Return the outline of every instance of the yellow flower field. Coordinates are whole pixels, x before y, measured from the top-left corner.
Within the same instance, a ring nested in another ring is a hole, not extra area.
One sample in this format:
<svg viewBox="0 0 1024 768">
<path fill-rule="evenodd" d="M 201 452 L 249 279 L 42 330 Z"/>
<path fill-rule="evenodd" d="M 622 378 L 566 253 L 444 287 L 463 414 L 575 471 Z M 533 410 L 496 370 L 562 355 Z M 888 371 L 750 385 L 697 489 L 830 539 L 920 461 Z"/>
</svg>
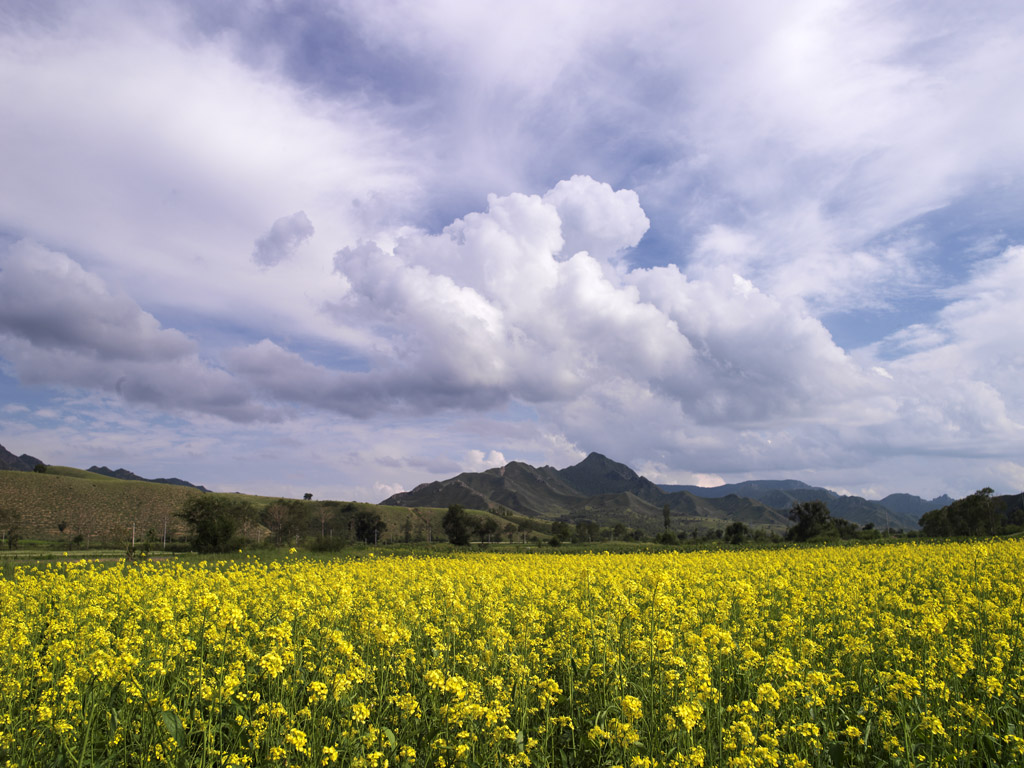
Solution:
<svg viewBox="0 0 1024 768">
<path fill-rule="evenodd" d="M 704 554 L 560 555 L 470 555 L 445 558 L 389 558 L 327 562 L 293 558 L 268 565 L 252 560 L 223 565 L 149 564 L 127 568 L 80 564 L 61 569 L 20 571 L 0 588 L 0 764 L 31 766 L 531 766 L 733 766 L 1024 765 L 1024 639 L 1022 633 L 1024 542 L 909 545 Z"/>
</svg>

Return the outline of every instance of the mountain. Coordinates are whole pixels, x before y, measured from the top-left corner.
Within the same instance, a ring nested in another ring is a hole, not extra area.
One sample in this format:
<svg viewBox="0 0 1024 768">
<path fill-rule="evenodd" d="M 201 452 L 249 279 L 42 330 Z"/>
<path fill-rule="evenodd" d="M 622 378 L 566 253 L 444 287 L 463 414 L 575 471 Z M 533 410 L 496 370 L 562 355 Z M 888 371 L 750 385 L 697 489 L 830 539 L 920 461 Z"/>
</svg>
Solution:
<svg viewBox="0 0 1024 768">
<path fill-rule="evenodd" d="M 861 525 L 872 524 L 878 529 L 891 528 L 913 530 L 918 527 L 918 521 L 925 512 L 945 506 L 952 501 L 947 495 L 928 501 L 909 494 L 893 494 L 880 501 L 874 501 L 855 496 L 841 495 L 826 488 L 814 487 L 797 480 L 757 480 L 711 487 L 661 485 L 663 491 L 683 490 L 705 498 L 717 498 L 732 494 L 757 500 L 776 510 L 789 510 L 794 504 L 818 500 L 825 502 L 832 515 Z"/>
<path fill-rule="evenodd" d="M 591 453 L 580 463 L 562 470 L 557 474 L 579 493 L 585 496 L 593 496 L 608 493 L 630 493 L 639 498 L 656 504 L 661 502 L 665 494 L 659 487 L 644 477 L 638 475 L 626 465 L 613 461 L 598 453 Z"/>
<path fill-rule="evenodd" d="M 474 509 L 508 509 L 530 517 L 571 522 L 587 520 L 607 526 L 619 523 L 655 534 L 663 529 L 663 508 L 668 505 L 674 528 L 720 527 L 734 521 L 781 531 L 789 525 L 788 513 L 793 505 L 818 500 L 825 502 L 833 516 L 861 525 L 908 530 L 918 529 L 918 521 L 925 512 L 948 505 L 952 500 L 946 495 L 929 501 L 909 494 L 893 494 L 879 501 L 841 494 L 793 479 L 748 481 L 709 488 L 690 485 L 657 485 L 628 467 L 598 453 L 591 453 L 581 463 L 559 470 L 547 466 L 538 468 L 519 462 L 478 473 L 463 473 L 450 479 L 423 484 L 412 491 L 391 496 L 381 503 L 401 506 L 444 507 L 455 504 Z"/>
<path fill-rule="evenodd" d="M 946 494 L 928 501 L 914 495 L 902 493 L 894 493 L 878 501 L 893 513 L 919 520 L 921 516 L 930 511 L 950 505 L 954 500 Z"/>
<path fill-rule="evenodd" d="M 195 485 L 187 481 L 177 478 L 165 478 L 149 479 L 141 477 L 126 469 L 111 470 L 105 466 L 93 466 L 86 471 L 117 479 L 149 482 L 193 488 L 206 492 L 211 492 L 204 487 Z M 33 471 L 37 465 L 45 464 L 40 460 L 27 454 L 16 456 L 0 444 L 0 470 L 27 471 Z"/>
<path fill-rule="evenodd" d="M 43 462 L 38 459 L 27 454 L 16 456 L 1 445 L 0 446 L 0 470 L 27 471 L 33 471 L 35 467 Z"/>
<path fill-rule="evenodd" d="M 454 504 L 473 509 L 508 510 L 536 519 L 577 523 L 586 521 L 609 527 L 619 524 L 651 534 L 663 531 L 663 508 L 668 505 L 674 530 L 704 527 L 719 528 L 735 520 L 780 531 L 789 524 L 785 516 L 757 501 L 733 495 L 716 499 L 701 498 L 684 491 L 667 493 L 628 467 L 597 453 L 592 453 L 579 464 L 560 470 L 547 466 L 538 468 L 519 462 L 477 473 L 463 473 L 447 480 L 422 484 L 411 491 L 392 495 L 381 504 L 411 507 L 444 507 Z"/>
<path fill-rule="evenodd" d="M 202 486 L 195 485 L 187 481 L 177 478 L 165 478 L 149 479 L 141 477 L 126 469 L 120 468 L 116 470 L 112 470 L 105 466 L 92 466 L 86 471 L 117 479 L 148 482 L 187 487 L 196 488 L 204 492 L 210 493 L 209 489 Z"/>
</svg>

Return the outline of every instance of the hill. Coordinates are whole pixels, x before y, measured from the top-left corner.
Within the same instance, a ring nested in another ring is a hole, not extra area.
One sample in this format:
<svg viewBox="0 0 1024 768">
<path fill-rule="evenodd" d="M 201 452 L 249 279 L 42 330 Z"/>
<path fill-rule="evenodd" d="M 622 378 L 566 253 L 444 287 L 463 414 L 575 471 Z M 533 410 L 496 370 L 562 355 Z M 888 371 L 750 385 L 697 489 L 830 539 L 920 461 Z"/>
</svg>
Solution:
<svg viewBox="0 0 1024 768">
<path fill-rule="evenodd" d="M 187 498 L 205 495 L 200 488 L 118 478 L 81 469 L 50 465 L 45 473 L 17 470 L 0 470 L 0 509 L 17 513 L 20 538 L 63 542 L 65 546 L 86 547 L 101 545 L 122 548 L 134 541 L 140 546 L 147 537 L 156 542 L 180 543 L 187 540 L 189 531 L 178 515 Z M 275 506 L 300 505 L 302 522 L 293 535 L 324 546 L 342 545 L 355 539 L 355 518 L 366 511 L 378 515 L 386 526 L 378 543 L 397 543 L 405 541 L 447 541 L 441 521 L 447 509 L 425 507 L 413 508 L 353 502 L 283 500 L 273 497 L 238 494 L 208 494 L 251 503 L 258 518 L 265 519 Z M 550 526 L 506 513 L 502 515 L 471 509 L 469 513 L 474 540 L 495 540 L 550 530 Z M 251 543 L 260 543 L 274 533 L 261 523 L 244 526 L 242 535 Z"/>
<path fill-rule="evenodd" d="M 657 486 L 664 492 L 672 492 L 685 491 L 704 498 L 719 498 L 730 495 L 736 495 L 742 497 L 759 499 L 765 494 L 780 491 L 811 489 L 812 486 L 797 480 L 756 480 L 711 487 L 688 485 L 673 485 L 661 484 Z"/>
<path fill-rule="evenodd" d="M 73 468 L 50 466 L 46 473 L 0 470 L 0 505 L 17 513 L 20 518 L 19 529 L 21 537 L 73 541 L 77 536 L 84 545 L 103 543 L 123 545 L 134 537 L 140 543 L 149 531 L 155 539 L 178 538 L 186 533 L 184 523 L 175 516 L 189 495 L 201 493 L 198 489 L 157 484 L 139 481 L 121 481 Z"/>
</svg>

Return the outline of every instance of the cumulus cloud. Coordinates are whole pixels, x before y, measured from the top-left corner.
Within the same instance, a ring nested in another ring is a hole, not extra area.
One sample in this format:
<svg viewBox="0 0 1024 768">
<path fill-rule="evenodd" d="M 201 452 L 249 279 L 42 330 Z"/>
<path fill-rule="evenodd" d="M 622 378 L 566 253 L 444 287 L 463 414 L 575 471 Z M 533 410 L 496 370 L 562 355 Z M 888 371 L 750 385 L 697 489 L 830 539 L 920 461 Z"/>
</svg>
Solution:
<svg viewBox="0 0 1024 768">
<path fill-rule="evenodd" d="M 825 328 L 796 304 L 782 302 L 760 292 L 750 281 L 723 270 L 692 281 L 675 267 L 631 269 L 617 260 L 641 238 L 648 224 L 635 194 L 576 176 L 541 196 L 490 196 L 488 210 L 458 219 L 437 235 L 411 230 L 386 247 L 370 241 L 338 252 L 334 264 L 348 292 L 329 308 L 336 322 L 370 331 L 359 351 L 369 370 L 337 370 L 308 362 L 269 339 L 234 351 L 229 358 L 231 369 L 273 397 L 364 416 L 391 411 L 428 412 L 447 407 L 492 408 L 512 400 L 536 404 L 565 403 L 597 391 L 613 398 L 613 382 L 622 394 L 615 410 L 634 414 L 638 387 L 663 406 L 699 423 L 757 423 L 786 416 L 820 414 L 871 392 L 875 380 L 835 346 Z"/>
<path fill-rule="evenodd" d="M 561 181 L 543 197 L 544 201 L 554 206 L 558 213 L 564 242 L 562 252 L 567 258 L 583 250 L 598 261 L 614 263 L 627 249 L 635 247 L 649 228 L 650 222 L 641 207 L 636 191 L 626 189 L 614 190 L 609 184 L 596 181 L 588 176 L 576 175 L 570 179 Z"/>
<path fill-rule="evenodd" d="M 485 452 L 478 449 L 471 449 L 467 454 L 465 464 L 465 471 L 474 472 L 482 472 L 495 467 L 501 467 L 508 463 L 502 452 L 494 450 Z"/>
<path fill-rule="evenodd" d="M 252 255 L 253 261 L 258 265 L 264 267 L 274 266 L 291 257 L 299 245 L 310 238 L 315 232 L 313 225 L 304 211 L 299 211 L 294 214 L 277 219 L 268 232 L 256 240 Z"/>
<path fill-rule="evenodd" d="M 828 469 L 853 488 L 920 457 L 984 455 L 1010 475 L 1021 447 L 1016 330 L 999 319 L 1019 316 L 1020 277 L 1013 248 L 996 258 L 994 248 L 1021 242 L 1024 101 L 1008 97 L 1024 72 L 1024 15 L 1011 3 L 918 5 L 815 2 L 615 5 L 531 0 L 514 7 L 355 0 L 340 10 L 322 3 L 279 4 L 245 0 L 226 8 L 191 0 L 105 1 L 96 6 L 59 1 L 15 5 L 0 26 L 0 98 L 17 106 L 0 124 L 0 238 L 29 238 L 75 258 L 8 263 L 0 309 L 2 366 L 25 382 L 95 387 L 113 399 L 246 420 L 278 413 L 348 425 L 339 440 L 371 444 L 384 425 L 412 417 L 424 428 L 356 457 L 325 451 L 394 487 L 413 473 L 464 467 L 478 449 L 566 464 L 593 449 L 670 475 Z M 425 435 L 448 430 L 458 413 L 479 420 L 438 451 Z"/>
</svg>

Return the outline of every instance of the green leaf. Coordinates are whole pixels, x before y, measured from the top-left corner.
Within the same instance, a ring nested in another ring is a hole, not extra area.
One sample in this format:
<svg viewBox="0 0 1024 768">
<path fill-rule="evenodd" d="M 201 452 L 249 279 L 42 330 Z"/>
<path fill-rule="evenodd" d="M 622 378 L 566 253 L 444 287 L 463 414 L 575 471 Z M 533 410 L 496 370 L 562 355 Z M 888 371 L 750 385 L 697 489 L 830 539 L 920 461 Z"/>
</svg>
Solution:
<svg viewBox="0 0 1024 768">
<path fill-rule="evenodd" d="M 180 748 L 184 746 L 186 739 L 182 722 L 179 716 L 176 712 L 166 710 L 162 712 L 162 716 L 164 727 L 170 736 L 174 738 Z"/>
</svg>

